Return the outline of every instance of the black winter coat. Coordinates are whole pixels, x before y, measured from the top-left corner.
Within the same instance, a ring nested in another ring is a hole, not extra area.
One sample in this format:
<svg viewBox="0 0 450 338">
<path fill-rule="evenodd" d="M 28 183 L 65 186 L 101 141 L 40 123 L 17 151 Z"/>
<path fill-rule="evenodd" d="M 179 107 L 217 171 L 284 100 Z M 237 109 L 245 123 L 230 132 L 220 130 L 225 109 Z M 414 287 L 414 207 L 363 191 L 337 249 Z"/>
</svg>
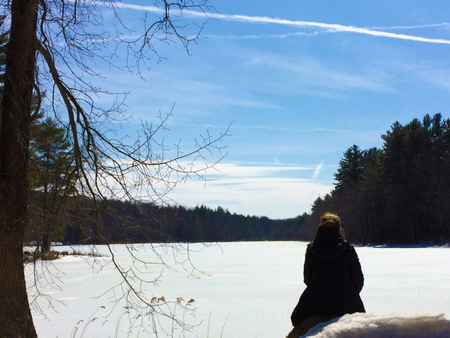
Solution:
<svg viewBox="0 0 450 338">
<path fill-rule="evenodd" d="M 319 228 L 318 232 L 313 242 L 309 243 L 306 251 L 304 267 L 304 282 L 307 287 L 302 294 L 298 303 L 291 316 L 291 321 L 294 326 L 298 325 L 307 318 L 317 315 L 331 315 L 340 316 L 348 313 L 365 312 L 364 306 L 359 294 L 363 287 L 364 279 L 359 260 L 354 247 L 341 236 L 336 229 Z"/>
</svg>

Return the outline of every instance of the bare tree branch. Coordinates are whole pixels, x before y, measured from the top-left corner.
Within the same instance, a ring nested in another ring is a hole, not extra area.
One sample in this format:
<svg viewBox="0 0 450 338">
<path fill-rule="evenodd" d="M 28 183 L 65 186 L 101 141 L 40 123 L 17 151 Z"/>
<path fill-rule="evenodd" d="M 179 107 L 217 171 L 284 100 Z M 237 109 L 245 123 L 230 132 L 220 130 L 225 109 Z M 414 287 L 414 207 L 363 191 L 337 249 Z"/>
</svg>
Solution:
<svg viewBox="0 0 450 338">
<path fill-rule="evenodd" d="M 121 277 L 121 283 L 111 286 L 110 292 L 115 293 L 117 302 L 124 300 L 137 312 L 133 320 L 150 320 L 153 331 L 173 330 L 174 325 L 189 331 L 191 327 L 178 317 L 177 308 L 183 312 L 191 310 L 192 304 L 181 299 L 148 298 L 144 292 L 143 284 L 155 285 L 159 279 L 146 279 L 144 270 L 136 267 L 124 269 L 117 260 L 103 232 L 107 224 L 103 224 L 100 215 L 105 210 L 119 218 L 124 227 L 138 227 L 133 221 L 122 216 L 107 202 L 111 199 L 126 199 L 138 205 L 143 200 L 164 204 L 171 201 L 169 193 L 179 184 L 190 178 L 203 179 L 206 171 L 214 167 L 227 153 L 221 142 L 228 133 L 228 128 L 215 137 L 208 132 L 194 140 L 196 145 L 191 149 L 184 150 L 179 143 L 169 150 L 159 138 L 161 133 L 165 132 L 165 124 L 173 113 L 161 114 L 159 124 L 142 123 L 139 137 L 132 142 L 111 136 L 108 124 L 124 117 L 123 103 L 127 93 L 111 93 L 89 83 L 90 78 L 104 76 L 96 70 L 95 64 L 101 62 L 113 68 L 122 66 L 113 63 L 109 53 L 111 44 L 115 44 L 114 53 L 125 51 L 127 59 L 126 68 L 140 76 L 142 67 L 150 68 L 148 63 L 161 60 L 156 43 L 180 42 L 188 54 L 191 45 L 200 38 L 205 23 L 195 24 L 184 17 L 185 12 L 196 10 L 203 13 L 208 8 L 206 0 L 178 0 L 173 2 L 156 0 L 154 5 L 160 9 L 156 18 L 145 13 L 142 33 L 132 38 L 126 37 L 122 32 L 132 32 L 120 18 L 119 7 L 123 4 L 110 1 L 99 2 L 86 0 L 39 0 L 38 40 L 37 47 L 39 62 L 37 76 L 39 83 L 36 90 L 43 86 L 49 94 L 47 102 L 60 122 L 65 124 L 70 136 L 75 163 L 69 174 L 77 182 L 72 193 L 79 196 L 77 204 L 82 209 L 83 197 L 87 197 L 94 209 L 87 211 L 96 227 L 96 236 L 108 245 L 112 262 Z M 105 8 L 111 10 L 116 20 L 114 33 L 104 29 L 103 13 Z M 132 260 L 148 269 L 154 264 L 137 256 L 135 250 L 128 250 Z M 96 104 L 96 97 L 110 95 L 113 103 L 109 109 Z M 169 329 L 161 326 L 159 316 L 170 318 L 174 322 Z M 188 251 L 183 263 L 193 264 Z M 174 243 L 173 250 L 183 250 Z M 151 251 L 158 253 L 156 249 L 150 244 Z"/>
</svg>

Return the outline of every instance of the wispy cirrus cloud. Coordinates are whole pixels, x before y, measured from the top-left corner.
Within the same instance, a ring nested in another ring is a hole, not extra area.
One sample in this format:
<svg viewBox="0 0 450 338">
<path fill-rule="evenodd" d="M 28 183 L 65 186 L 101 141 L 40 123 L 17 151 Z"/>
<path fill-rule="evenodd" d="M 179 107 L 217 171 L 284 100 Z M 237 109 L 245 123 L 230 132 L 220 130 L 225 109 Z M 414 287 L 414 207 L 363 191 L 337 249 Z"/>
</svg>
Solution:
<svg viewBox="0 0 450 338">
<path fill-rule="evenodd" d="M 282 127 L 267 125 L 245 125 L 233 124 L 231 129 L 248 129 L 271 130 L 269 131 L 275 130 L 285 132 L 308 133 L 346 133 L 351 132 L 347 129 L 327 128 L 320 128 L 316 127 L 310 128 L 302 128 Z M 217 128 L 225 128 L 225 125 L 220 126 L 212 125 L 204 125 L 205 127 L 212 128 L 212 127 Z"/>
<path fill-rule="evenodd" d="M 324 165 L 323 162 L 319 164 L 315 167 L 314 172 L 312 176 L 312 179 L 317 179 L 318 175 L 319 176 L 322 169 Z"/>
<path fill-rule="evenodd" d="M 299 32 L 280 34 L 263 34 L 237 35 L 208 35 L 208 37 L 219 38 L 223 39 L 236 40 L 245 40 L 268 39 L 283 39 L 291 37 L 306 36 L 314 36 L 319 34 L 322 33 L 317 31 L 315 32 L 307 33 L 303 32 Z"/>
<path fill-rule="evenodd" d="M 450 40 L 434 38 L 428 38 L 419 36 L 395 33 L 369 28 L 319 22 L 273 18 L 265 16 L 253 16 L 234 14 L 225 14 L 210 12 L 203 12 L 185 9 L 179 12 L 185 17 L 200 17 L 219 20 L 241 22 L 269 24 L 283 25 L 287 26 L 317 28 L 328 30 L 332 32 L 343 32 L 398 39 L 427 43 L 444 44 L 450 44 Z M 116 8 L 120 8 L 151 12 L 156 13 L 162 13 L 162 9 L 155 6 L 146 6 L 116 2 L 114 5 Z M 447 23 L 413 26 L 417 28 L 447 25 Z M 92 3 L 110 5 L 110 3 L 92 1 Z M 402 26 L 403 30 L 406 27 Z"/>
<path fill-rule="evenodd" d="M 369 66 L 365 68 L 364 73 L 339 69 L 328 64 L 306 56 L 293 58 L 267 53 L 261 53 L 253 58 L 250 64 L 255 67 L 259 67 L 266 70 L 271 70 L 275 75 L 272 82 L 266 85 L 276 91 L 281 89 L 285 93 L 294 93 L 296 96 L 300 91 L 304 94 L 312 94 L 316 96 L 335 95 L 348 90 L 365 90 L 385 92 L 391 92 L 392 89 L 384 75 L 378 68 L 372 70 Z M 317 92 L 317 88 L 326 90 Z M 312 88 L 314 91 L 308 93 Z M 286 86 L 287 82 L 290 86 Z"/>
<path fill-rule="evenodd" d="M 214 176 L 227 177 L 255 177 L 262 177 L 282 175 L 284 173 L 290 172 L 311 171 L 316 168 L 310 166 L 274 165 L 249 164 L 235 163 L 219 163 L 213 168 L 216 170 L 212 170 L 205 174 L 206 176 L 210 175 Z"/>
<path fill-rule="evenodd" d="M 450 27 L 450 23 L 439 23 L 437 24 L 415 25 L 409 26 L 400 26 L 380 27 L 371 27 L 368 29 L 377 30 L 381 30 L 381 29 L 385 30 L 410 29 L 420 29 L 427 28 L 446 27 Z"/>
</svg>

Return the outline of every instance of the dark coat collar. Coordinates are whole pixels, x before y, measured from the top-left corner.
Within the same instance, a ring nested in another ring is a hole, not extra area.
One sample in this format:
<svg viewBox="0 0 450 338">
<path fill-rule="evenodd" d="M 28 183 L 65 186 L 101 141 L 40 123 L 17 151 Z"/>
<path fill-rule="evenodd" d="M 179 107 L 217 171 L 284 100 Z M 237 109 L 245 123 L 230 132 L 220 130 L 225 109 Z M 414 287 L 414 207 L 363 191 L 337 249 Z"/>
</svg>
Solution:
<svg viewBox="0 0 450 338">
<path fill-rule="evenodd" d="M 339 233 L 339 229 L 332 229 L 320 227 L 319 228 L 313 242 L 308 245 L 308 251 L 313 254 L 323 259 L 329 259 L 336 258 L 346 251 L 350 247 L 350 243 L 345 240 Z"/>
</svg>

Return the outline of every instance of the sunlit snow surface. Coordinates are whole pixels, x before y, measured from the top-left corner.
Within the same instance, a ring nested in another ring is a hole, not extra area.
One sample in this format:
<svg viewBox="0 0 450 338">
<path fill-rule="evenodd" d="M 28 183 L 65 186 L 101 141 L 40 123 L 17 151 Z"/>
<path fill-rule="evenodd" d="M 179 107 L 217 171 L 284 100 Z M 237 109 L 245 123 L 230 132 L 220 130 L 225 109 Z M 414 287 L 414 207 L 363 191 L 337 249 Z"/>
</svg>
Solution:
<svg viewBox="0 0 450 338">
<path fill-rule="evenodd" d="M 178 328 L 173 329 L 162 317 L 161 322 L 167 329 L 158 336 L 193 337 L 285 337 L 291 328 L 290 314 L 304 288 L 302 280 L 302 271 L 306 242 L 240 242 L 205 245 L 201 244 L 183 245 L 174 249 L 168 247 L 156 248 L 167 265 L 131 263 L 130 254 L 124 245 L 113 246 L 113 252 L 117 262 L 126 270 L 133 267 L 140 270 L 140 276 L 148 281 L 160 277 L 157 285 L 142 285 L 149 300 L 154 297 L 184 304 L 194 299 L 187 307 L 196 311 L 183 313 L 180 307 L 174 307 L 180 317 L 194 326 L 190 332 L 183 332 Z M 121 277 L 109 261 L 111 256 L 105 246 L 98 246 L 97 251 L 106 256 L 101 258 L 67 256 L 57 261 L 38 263 L 35 268 L 30 264 L 26 266 L 27 282 L 30 287 L 36 281 L 42 295 L 37 298 L 42 311 L 33 306 L 33 315 L 39 337 L 148 337 L 152 327 L 139 327 L 139 316 L 121 302 L 114 306 L 116 298 L 122 296 L 120 287 L 108 292 L 114 286 L 121 282 Z M 429 314 L 443 314 L 450 320 L 450 247 L 356 247 L 365 277 L 365 285 L 361 295 L 368 313 L 377 316 L 396 314 L 401 316 Z M 158 262 L 150 247 L 138 245 L 133 247 L 140 260 L 154 263 Z M 36 295 L 36 290 L 31 288 L 29 293 L 31 302 Z M 73 247 L 77 250 L 89 252 L 90 247 Z M 71 247 L 58 247 L 58 250 L 72 251 Z M 352 325 L 352 320 L 347 320 L 347 326 Z"/>
<path fill-rule="evenodd" d="M 448 338 L 450 335 L 450 321 L 446 319 L 444 315 L 393 314 L 385 315 L 378 315 L 371 313 L 357 313 L 355 314 L 348 314 L 324 323 L 319 324 L 306 333 L 303 337 L 328 338 L 334 337 L 339 338 L 343 337 L 348 338 L 379 338 L 390 337 L 425 338 Z"/>
</svg>

